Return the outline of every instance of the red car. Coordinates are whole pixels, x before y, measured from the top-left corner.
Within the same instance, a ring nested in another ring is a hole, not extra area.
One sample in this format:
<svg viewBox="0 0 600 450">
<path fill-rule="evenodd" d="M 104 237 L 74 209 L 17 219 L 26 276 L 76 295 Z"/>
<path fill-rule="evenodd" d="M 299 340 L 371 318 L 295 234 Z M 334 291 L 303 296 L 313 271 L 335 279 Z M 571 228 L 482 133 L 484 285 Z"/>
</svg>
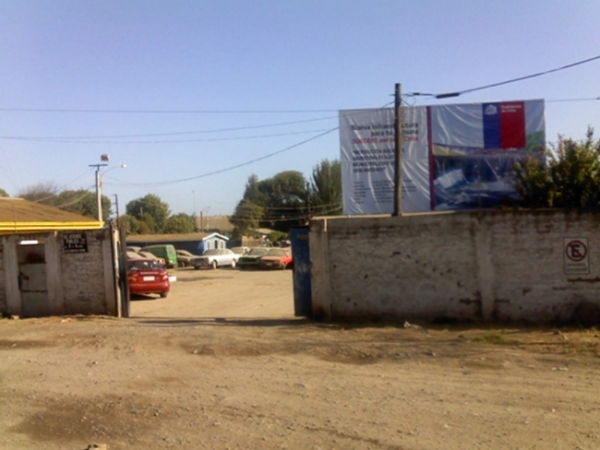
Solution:
<svg viewBox="0 0 600 450">
<path fill-rule="evenodd" d="M 293 260 L 291 252 L 289 248 L 271 248 L 264 256 L 260 258 L 259 263 L 260 269 L 285 269 L 293 267 Z"/>
<path fill-rule="evenodd" d="M 132 295 L 143 294 L 159 294 L 161 298 L 167 297 L 170 287 L 169 275 L 159 261 L 152 259 L 130 259 L 128 262 L 128 274 L 130 292 Z"/>
</svg>

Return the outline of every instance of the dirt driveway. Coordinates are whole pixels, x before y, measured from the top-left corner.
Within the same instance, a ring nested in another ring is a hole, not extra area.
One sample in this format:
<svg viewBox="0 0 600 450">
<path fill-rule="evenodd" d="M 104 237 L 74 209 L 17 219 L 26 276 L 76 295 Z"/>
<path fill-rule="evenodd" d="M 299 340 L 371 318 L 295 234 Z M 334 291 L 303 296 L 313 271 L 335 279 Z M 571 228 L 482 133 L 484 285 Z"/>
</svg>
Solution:
<svg viewBox="0 0 600 450">
<path fill-rule="evenodd" d="M 180 317 L 213 318 L 217 317 L 260 318 L 290 318 L 294 317 L 293 300 L 292 271 L 241 271 L 236 269 L 196 270 L 187 268 L 169 271 L 178 278 L 173 284 L 168 299 L 150 300 L 145 299 L 132 301 L 132 308 L 131 312 L 133 317 Z"/>
<path fill-rule="evenodd" d="M 107 444 L 110 449 L 413 449 L 600 449 L 600 334 L 596 329 L 580 330 L 421 327 L 397 325 L 356 326 L 348 324 L 319 324 L 292 317 L 290 272 L 259 274 L 228 271 L 200 272 L 181 273 L 169 299 L 134 302 L 132 319 L 94 318 L 60 318 L 0 321 L 0 449 L 85 449 L 90 443 Z"/>
</svg>

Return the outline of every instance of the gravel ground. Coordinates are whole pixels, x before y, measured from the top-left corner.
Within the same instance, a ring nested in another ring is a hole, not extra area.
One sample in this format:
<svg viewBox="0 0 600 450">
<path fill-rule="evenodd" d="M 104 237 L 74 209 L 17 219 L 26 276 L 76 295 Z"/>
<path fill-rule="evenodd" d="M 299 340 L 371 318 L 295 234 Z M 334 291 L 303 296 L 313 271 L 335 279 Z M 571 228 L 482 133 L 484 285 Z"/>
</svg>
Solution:
<svg viewBox="0 0 600 450">
<path fill-rule="evenodd" d="M 553 329 L 419 326 L 408 324 L 320 324 L 293 317 L 290 272 L 260 272 L 178 270 L 171 295 L 166 299 L 142 299 L 132 303 L 133 318 L 75 317 L 0 321 L 0 449 L 85 449 L 91 444 L 107 444 L 109 449 L 453 449 L 600 449 L 600 332 L 595 329 Z"/>
</svg>

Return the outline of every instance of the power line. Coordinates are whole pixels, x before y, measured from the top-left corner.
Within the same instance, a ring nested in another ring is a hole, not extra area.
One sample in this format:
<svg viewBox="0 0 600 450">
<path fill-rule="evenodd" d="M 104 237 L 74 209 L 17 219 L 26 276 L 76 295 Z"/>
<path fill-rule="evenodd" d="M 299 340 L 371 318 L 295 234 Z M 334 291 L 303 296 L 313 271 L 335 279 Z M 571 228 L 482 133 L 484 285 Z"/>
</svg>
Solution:
<svg viewBox="0 0 600 450">
<path fill-rule="evenodd" d="M 293 216 L 285 216 L 282 218 L 267 217 L 257 218 L 250 216 L 237 216 L 233 215 L 229 217 L 234 217 L 243 219 L 247 219 L 256 220 L 259 222 L 286 222 L 303 220 L 307 220 L 315 216 L 323 216 L 329 214 L 338 210 L 341 208 L 341 204 L 339 206 L 310 215 L 306 214 L 302 214 Z"/>
<path fill-rule="evenodd" d="M 261 135 L 234 137 L 227 137 L 203 139 L 164 140 L 144 141 L 96 141 L 74 140 L 49 139 L 29 138 L 19 138 L 18 140 L 49 143 L 84 144 L 101 144 L 99 145 L 112 144 L 126 145 L 137 144 L 163 144 L 186 143 L 211 142 L 217 142 L 243 140 L 262 139 L 295 135 L 315 133 L 327 130 L 329 128 L 323 128 L 321 129 L 300 131 L 284 133 L 278 133 Z M 12 139 L 14 138 L 0 137 L 0 139 Z"/>
<path fill-rule="evenodd" d="M 438 99 L 441 99 L 460 96 L 460 95 L 504 85 L 542 76 L 552 73 L 568 69 L 576 66 L 581 65 L 600 59 L 600 55 L 572 63 L 556 68 L 528 75 L 504 81 L 473 88 L 467 89 L 461 91 L 449 92 L 440 94 L 422 93 L 416 92 L 405 94 L 408 96 L 423 96 L 434 97 Z"/>
<path fill-rule="evenodd" d="M 309 207 L 300 205 L 293 207 L 284 207 L 286 206 L 278 207 L 277 206 L 271 207 L 267 206 L 263 206 L 256 204 L 252 204 L 264 210 L 307 210 Z M 320 208 L 328 208 L 332 206 L 341 207 L 341 203 L 335 202 L 337 203 L 332 203 L 320 205 L 312 205 L 311 208 L 312 210 Z M 253 202 L 248 202 L 251 203 Z"/>
<path fill-rule="evenodd" d="M 130 186 L 142 186 L 146 187 L 151 186 L 160 186 L 185 182 L 207 177 L 226 172 L 258 162 L 288 151 L 312 141 L 320 138 L 339 129 L 339 126 L 331 129 L 305 140 L 282 149 L 257 158 L 222 169 L 195 176 L 180 179 L 170 180 L 160 182 L 146 183 L 120 183 L 121 185 Z"/>
<path fill-rule="evenodd" d="M 550 103 L 569 102 L 575 102 L 592 101 L 596 101 L 600 100 L 600 97 L 594 97 L 596 98 L 591 97 L 593 98 L 581 98 L 567 99 L 563 99 L 545 100 L 546 103 Z"/>
<path fill-rule="evenodd" d="M 13 112 L 26 112 L 49 113 L 79 113 L 102 114 L 295 114 L 318 113 L 324 113 L 337 112 L 337 109 L 292 110 L 163 110 L 109 109 L 105 110 L 99 109 L 72 109 L 50 108 L 14 108 L 0 107 L 0 111 Z"/>
<path fill-rule="evenodd" d="M 327 120 L 335 119 L 339 116 L 330 116 L 326 117 L 288 122 L 283 122 L 250 126 L 192 131 L 175 132 L 165 133 L 138 134 L 128 135 L 116 135 L 94 136 L 66 136 L 58 137 L 46 136 L 38 137 L 16 136 L 0 136 L 0 139 L 21 140 L 49 140 L 54 141 L 58 140 L 99 139 L 143 138 L 148 137 L 179 136 L 186 135 L 236 131 L 275 127 L 299 124 Z"/>
</svg>

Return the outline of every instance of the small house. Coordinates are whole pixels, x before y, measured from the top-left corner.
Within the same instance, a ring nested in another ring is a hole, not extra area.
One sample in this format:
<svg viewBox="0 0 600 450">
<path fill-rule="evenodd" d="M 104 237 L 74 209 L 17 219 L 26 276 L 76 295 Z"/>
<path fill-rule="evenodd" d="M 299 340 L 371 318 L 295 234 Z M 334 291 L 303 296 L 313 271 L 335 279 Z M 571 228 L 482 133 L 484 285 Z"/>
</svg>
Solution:
<svg viewBox="0 0 600 450">
<path fill-rule="evenodd" d="M 118 287 L 117 258 L 118 232 L 107 227 L 101 222 L 56 208 L 17 198 L 0 198 L 0 313 L 24 317 L 35 317 L 71 314 L 90 314 L 119 315 L 120 293 Z"/>
</svg>

